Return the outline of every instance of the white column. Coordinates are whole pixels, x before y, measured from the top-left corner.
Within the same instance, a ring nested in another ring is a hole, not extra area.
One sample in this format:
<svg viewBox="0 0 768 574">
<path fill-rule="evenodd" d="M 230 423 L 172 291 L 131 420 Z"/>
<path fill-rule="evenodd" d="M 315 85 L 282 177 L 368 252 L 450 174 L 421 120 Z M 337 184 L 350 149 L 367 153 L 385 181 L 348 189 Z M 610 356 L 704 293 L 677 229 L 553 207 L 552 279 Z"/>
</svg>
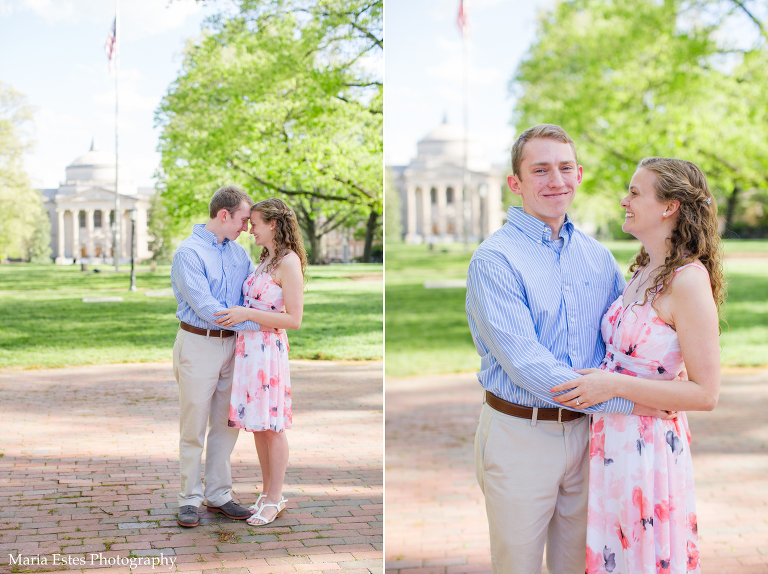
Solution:
<svg viewBox="0 0 768 574">
<path fill-rule="evenodd" d="M 75 210 L 71 210 L 72 218 L 72 256 L 75 261 L 80 257 L 79 218 L 79 210 Z"/>
<path fill-rule="evenodd" d="M 147 242 L 147 213 L 146 209 L 137 207 L 136 236 L 137 241 L 136 254 L 137 260 L 140 261 L 149 257 Z"/>
<path fill-rule="evenodd" d="M 64 251 L 64 209 L 56 209 L 57 219 L 57 255 L 55 261 L 58 264 L 63 264 L 65 256 Z"/>
<path fill-rule="evenodd" d="M 485 234 L 487 236 L 493 233 L 501 227 L 503 218 L 506 212 L 501 209 L 501 200 L 502 196 L 501 189 L 502 184 L 506 185 L 502 180 L 490 179 L 488 183 L 488 193 L 485 199 Z"/>
<path fill-rule="evenodd" d="M 441 185 L 436 187 L 437 201 L 438 231 L 438 235 L 445 235 L 447 231 L 446 210 L 446 202 L 447 186 Z"/>
<path fill-rule="evenodd" d="M 120 256 L 128 258 L 130 257 L 130 252 L 132 237 L 129 237 L 131 228 L 130 210 L 126 209 L 125 210 L 121 209 L 121 218 L 122 222 L 121 233 L 121 252 Z"/>
<path fill-rule="evenodd" d="M 416 186 L 408 186 L 406 190 L 406 231 L 405 242 L 414 242 L 416 237 Z"/>
<path fill-rule="evenodd" d="M 423 239 L 426 244 L 427 238 L 432 235 L 432 222 L 431 195 L 430 188 L 426 187 L 422 187 L 422 193 L 421 197 L 422 203 L 422 219 Z"/>
<path fill-rule="evenodd" d="M 465 223 L 465 202 L 463 184 L 455 187 L 454 196 L 454 211 L 455 215 L 454 222 L 454 226 L 455 230 L 454 234 L 460 241 L 464 241 L 464 235 L 465 231 L 464 227 Z"/>
<path fill-rule="evenodd" d="M 86 227 L 87 231 L 86 246 L 86 257 L 94 257 L 94 244 L 93 240 L 94 236 L 94 209 L 85 209 L 86 217 Z"/>
<path fill-rule="evenodd" d="M 478 189 L 474 189 L 471 198 L 471 219 L 472 221 L 470 233 L 477 237 L 485 237 L 483 230 L 483 224 L 481 220 L 481 198 Z"/>
</svg>

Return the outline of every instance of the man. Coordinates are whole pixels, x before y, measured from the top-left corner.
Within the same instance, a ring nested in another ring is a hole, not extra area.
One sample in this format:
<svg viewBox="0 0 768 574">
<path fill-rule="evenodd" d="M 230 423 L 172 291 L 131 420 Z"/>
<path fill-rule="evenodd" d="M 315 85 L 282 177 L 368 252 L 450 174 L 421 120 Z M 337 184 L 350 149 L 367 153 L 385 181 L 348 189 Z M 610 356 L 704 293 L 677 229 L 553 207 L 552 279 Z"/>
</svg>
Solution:
<svg viewBox="0 0 768 574">
<path fill-rule="evenodd" d="M 548 570 L 560 574 L 572 574 L 585 572 L 587 511 L 589 422 L 584 413 L 605 412 L 665 415 L 618 397 L 580 411 L 566 410 L 552 400 L 551 387 L 578 377 L 573 369 L 598 367 L 606 352 L 600 333 L 601 318 L 609 306 L 623 291 L 626 282 L 609 250 L 576 229 L 566 213 L 583 178 L 573 141 L 561 127 L 542 123 L 521 133 L 512 149 L 513 174 L 508 177 L 509 188 L 522 199 L 523 208 L 509 208 L 506 225 L 482 243 L 473 256 L 468 271 L 466 306 L 470 331 L 482 360 L 478 379 L 486 391 L 475 439 L 476 474 L 485 498 L 489 524 L 493 570 L 495 574 L 539 574 L 546 540 Z"/>
<path fill-rule="evenodd" d="M 176 317 L 181 321 L 173 351 L 173 369 L 179 388 L 180 410 L 180 457 L 181 487 L 177 522 L 182 526 L 193 527 L 199 523 L 197 508 L 206 500 L 208 510 L 221 513 L 232 519 L 244 520 L 251 515 L 250 511 L 233 502 L 231 496 L 232 487 L 230 457 L 238 436 L 238 429 L 228 427 L 228 420 L 236 338 L 234 330 L 260 330 L 260 325 L 247 321 L 233 325 L 226 330 L 216 323 L 214 313 L 242 303 L 242 286 L 247 276 L 256 269 L 245 250 L 235 242 L 241 231 L 247 231 L 253 199 L 236 187 L 229 186 L 218 189 L 209 203 L 209 223 L 194 225 L 193 234 L 180 244 L 174 255 L 171 274 L 173 290 L 178 303 Z M 205 498 L 200 477 L 202 454 L 209 422 L 205 471 Z"/>
</svg>

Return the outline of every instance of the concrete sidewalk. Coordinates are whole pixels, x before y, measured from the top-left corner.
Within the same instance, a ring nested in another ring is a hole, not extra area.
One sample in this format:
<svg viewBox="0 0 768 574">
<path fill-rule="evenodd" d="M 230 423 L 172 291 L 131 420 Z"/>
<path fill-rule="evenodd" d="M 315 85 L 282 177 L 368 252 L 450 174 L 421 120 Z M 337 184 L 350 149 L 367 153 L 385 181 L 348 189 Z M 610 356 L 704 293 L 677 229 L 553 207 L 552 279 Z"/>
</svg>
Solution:
<svg viewBox="0 0 768 574">
<path fill-rule="evenodd" d="M 481 403 L 481 391 L 473 373 L 417 378 L 386 378 L 386 574 L 438 574 L 491 573 L 490 556 L 484 501 L 474 475 L 473 440 Z M 725 370 L 719 404 L 714 412 L 692 412 L 687 415 L 691 429 L 702 568 L 702 574 L 768 574 L 768 369 Z"/>
<path fill-rule="evenodd" d="M 236 574 L 311 572 L 375 573 L 383 571 L 382 486 L 382 362 L 291 361 L 294 428 L 287 432 L 291 451 L 284 495 L 288 500 L 287 511 L 271 526 L 255 527 L 201 510 L 200 527 L 184 529 L 176 524 L 178 487 L 178 391 L 170 363 L 130 364 L 0 373 L 0 573 L 104 567 L 119 574 L 170 571 L 200 572 L 207 570 Z M 251 505 L 260 486 L 260 472 L 251 434 L 242 432 L 231 459 L 235 501 Z M 129 561 L 144 563 L 162 557 L 163 562 L 129 569 Z"/>
</svg>

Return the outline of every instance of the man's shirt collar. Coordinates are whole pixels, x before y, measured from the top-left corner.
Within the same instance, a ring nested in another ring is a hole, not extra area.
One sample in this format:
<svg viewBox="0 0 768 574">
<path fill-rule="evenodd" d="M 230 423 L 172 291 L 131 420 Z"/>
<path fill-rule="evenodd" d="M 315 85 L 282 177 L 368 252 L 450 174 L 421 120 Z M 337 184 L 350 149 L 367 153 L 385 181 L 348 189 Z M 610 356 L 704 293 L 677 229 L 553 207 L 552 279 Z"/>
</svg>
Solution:
<svg viewBox="0 0 768 574">
<path fill-rule="evenodd" d="M 205 228 L 205 224 L 195 224 L 193 227 L 193 234 L 199 237 L 203 241 L 207 244 L 210 244 L 216 246 L 222 245 L 223 246 L 227 244 L 230 240 L 226 237 L 220 245 L 218 239 L 215 234 Z"/>
<path fill-rule="evenodd" d="M 538 243 L 551 240 L 552 235 L 552 231 L 550 227 L 540 220 L 524 212 L 522 207 L 511 206 L 508 210 L 507 215 L 507 222 L 517 228 L 534 241 Z M 565 238 L 567 243 L 573 233 L 574 227 L 572 221 L 567 213 L 559 236 Z"/>
</svg>

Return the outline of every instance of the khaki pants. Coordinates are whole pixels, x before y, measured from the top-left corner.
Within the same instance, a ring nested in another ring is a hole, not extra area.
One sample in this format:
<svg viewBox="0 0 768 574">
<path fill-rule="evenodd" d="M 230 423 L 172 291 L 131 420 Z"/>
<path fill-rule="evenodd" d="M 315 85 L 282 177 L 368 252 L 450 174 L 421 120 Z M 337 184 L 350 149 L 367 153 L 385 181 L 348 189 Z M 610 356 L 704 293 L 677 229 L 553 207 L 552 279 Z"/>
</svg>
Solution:
<svg viewBox="0 0 768 574">
<path fill-rule="evenodd" d="M 228 427 L 229 409 L 234 363 L 236 337 L 220 338 L 194 334 L 179 329 L 173 351 L 173 371 L 179 387 L 180 415 L 180 440 L 179 444 L 181 488 L 178 498 L 179 506 L 188 505 L 201 506 L 206 499 L 211 506 L 220 506 L 231 500 L 232 487 L 230 458 L 239 434 L 238 429 Z M 205 498 L 200 477 L 203 451 L 206 441 L 206 430 L 208 426 L 205 469 Z"/>
<path fill-rule="evenodd" d="M 489 525 L 493 573 L 498 574 L 540 574 L 545 543 L 547 550 L 547 566 L 550 574 L 584 574 L 585 568 L 589 455 L 589 433 L 588 416 L 566 423 L 533 421 L 506 415 L 483 404 L 475 440 L 476 475 L 485 497 Z"/>
</svg>

